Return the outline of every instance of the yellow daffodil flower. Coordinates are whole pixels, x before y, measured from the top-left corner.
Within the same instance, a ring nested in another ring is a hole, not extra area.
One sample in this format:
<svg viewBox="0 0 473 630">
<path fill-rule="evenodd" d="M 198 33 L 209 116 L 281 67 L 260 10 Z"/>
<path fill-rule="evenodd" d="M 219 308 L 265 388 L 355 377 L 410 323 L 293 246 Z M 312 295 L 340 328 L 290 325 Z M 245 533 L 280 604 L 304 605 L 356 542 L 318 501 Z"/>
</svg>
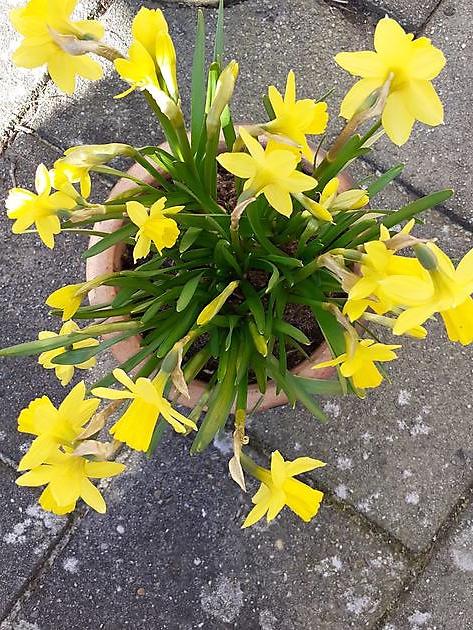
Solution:
<svg viewBox="0 0 473 630">
<path fill-rule="evenodd" d="M 375 313 L 382 314 L 403 304 L 395 291 L 390 290 L 390 285 L 384 281 L 391 276 L 402 275 L 411 292 L 421 298 L 428 294 L 424 283 L 426 272 L 415 258 L 409 258 L 395 255 L 395 251 L 387 248 L 385 241 L 378 240 L 365 243 L 359 271 L 361 276 L 359 280 L 349 289 L 348 298 L 343 311 L 350 314 L 351 321 L 359 318 L 364 312 L 368 306 L 372 306 L 373 299 L 377 304 Z"/>
<path fill-rule="evenodd" d="M 172 214 L 176 214 L 182 210 L 185 206 L 177 206 L 165 208 L 166 198 L 162 197 L 152 205 L 149 210 L 139 202 L 133 201 L 126 204 L 127 212 L 129 219 L 140 228 L 135 236 L 136 244 L 133 251 L 134 261 L 145 257 L 150 253 L 151 243 L 155 245 L 161 255 L 163 249 L 173 247 L 180 233 L 176 222 L 167 215 Z"/>
<path fill-rule="evenodd" d="M 72 318 L 80 306 L 85 294 L 81 292 L 84 285 L 83 283 L 78 283 L 64 286 L 50 294 L 46 301 L 47 305 L 53 308 L 56 308 L 63 311 L 62 320 L 66 321 Z"/>
<path fill-rule="evenodd" d="M 103 73 L 101 65 L 85 54 L 96 49 L 96 43 L 104 36 L 104 30 L 101 24 L 94 20 L 71 21 L 70 17 L 76 5 L 76 0 L 30 0 L 25 7 L 11 10 L 10 17 L 13 26 L 24 38 L 20 45 L 13 54 L 12 59 L 17 66 L 35 68 L 46 64 L 50 75 L 55 84 L 65 93 L 70 94 L 74 92 L 77 75 L 90 80 L 99 80 Z"/>
<path fill-rule="evenodd" d="M 64 387 L 73 379 L 75 368 L 86 370 L 96 366 L 96 358 L 94 357 L 76 365 L 61 365 L 53 363 L 53 359 L 71 349 L 75 350 L 99 345 L 99 341 L 93 338 L 80 341 L 73 344 L 68 348 L 63 347 L 41 353 L 38 358 L 38 363 L 46 369 L 54 369 L 56 376 Z M 64 335 L 80 331 L 79 325 L 72 321 L 66 321 L 59 331 L 59 335 Z M 41 331 L 38 336 L 39 340 L 57 337 L 58 333 L 47 331 Z"/>
<path fill-rule="evenodd" d="M 176 75 L 176 56 L 173 42 L 168 31 L 168 25 L 164 16 L 160 9 L 150 9 L 142 7 L 138 12 L 133 21 L 132 26 L 132 32 L 133 40 L 138 42 L 142 45 L 154 62 L 156 67 L 155 73 L 159 79 L 159 85 L 163 89 L 176 101 L 178 100 L 178 91 Z"/>
<path fill-rule="evenodd" d="M 173 43 L 168 33 L 168 27 L 165 19 L 161 11 L 142 8 L 134 18 L 132 28 L 133 40 L 128 52 L 128 59 L 115 59 L 114 64 L 116 69 L 121 78 L 130 84 L 130 88 L 115 98 L 120 98 L 125 96 L 136 89 L 149 91 L 163 113 L 168 117 L 175 127 L 182 127 L 184 123 L 182 112 L 178 104 L 179 98 L 176 76 L 176 58 Z"/>
<path fill-rule="evenodd" d="M 47 457 L 43 464 L 34 467 L 16 480 L 17 485 L 33 487 L 46 485 L 39 499 L 40 505 L 46 510 L 59 515 L 63 515 L 73 511 L 79 498 L 99 513 L 106 513 L 106 504 L 100 492 L 90 479 L 97 479 L 113 477 L 121 473 L 126 467 L 122 464 L 117 462 L 101 461 L 89 461 L 83 457 L 71 454 L 73 453 L 56 450 Z"/>
<path fill-rule="evenodd" d="M 239 281 L 231 281 L 223 291 L 208 304 L 204 308 L 199 315 L 197 319 L 197 325 L 205 325 L 215 317 L 223 306 L 229 297 L 239 285 Z"/>
<path fill-rule="evenodd" d="M 251 526 L 262 518 L 265 514 L 268 522 L 274 519 L 286 505 L 298 516 L 307 523 L 317 514 L 323 497 L 323 493 L 294 478 L 297 475 L 325 466 L 324 462 L 308 457 L 302 457 L 292 461 L 285 461 L 279 451 L 274 451 L 271 458 L 271 471 L 255 465 L 250 473 L 262 482 L 258 492 L 253 496 L 252 501 L 255 505 L 246 518 L 242 526 L 244 528 Z"/>
<path fill-rule="evenodd" d="M 293 151 L 281 149 L 284 145 L 269 143 L 265 150 L 243 127 L 240 127 L 240 136 L 248 149 L 249 153 L 223 153 L 217 157 L 217 161 L 228 171 L 246 180 L 244 185 L 245 197 L 258 196 L 263 193 L 269 204 L 278 212 L 287 217 L 291 215 L 293 208 L 291 196 L 314 188 L 317 183 L 315 179 L 295 169 L 301 159 Z"/>
<path fill-rule="evenodd" d="M 305 158 L 312 162 L 315 155 L 307 143 L 306 135 L 321 134 L 325 131 L 328 121 L 327 104 L 323 102 L 316 102 L 310 99 L 296 100 L 295 73 L 291 70 L 288 74 L 284 99 L 275 86 L 270 86 L 268 90 L 269 99 L 275 115 L 274 119 L 264 125 L 264 129 L 272 134 L 288 138 L 299 146 Z"/>
<path fill-rule="evenodd" d="M 328 182 L 321 193 L 319 201 L 312 201 L 312 207 L 308 208 L 317 218 L 324 218 L 330 216 L 330 221 L 333 214 L 337 212 L 360 209 L 369 203 L 369 198 L 365 189 L 352 189 L 338 193 L 340 182 L 339 178 L 335 177 Z"/>
<path fill-rule="evenodd" d="M 18 431 L 31 434 L 37 436 L 20 462 L 18 470 L 24 470 L 36 467 L 46 461 L 59 446 L 71 446 L 85 425 L 96 411 L 100 401 L 93 398 L 85 399 L 86 388 L 84 383 L 80 382 L 71 390 L 57 409 L 53 405 L 49 398 L 45 396 L 33 400 L 28 407 L 22 410 L 18 418 Z"/>
<path fill-rule="evenodd" d="M 433 257 L 434 264 L 427 270 L 422 292 L 412 290 L 410 285 L 402 275 L 387 278 L 384 282 L 387 290 L 394 294 L 399 302 L 408 307 L 398 318 L 394 327 L 394 334 L 402 334 L 407 330 L 424 322 L 437 312 L 442 316 L 449 339 L 467 345 L 473 342 L 473 300 L 471 296 L 473 289 L 473 249 L 466 254 L 455 269 L 454 265 L 445 253 L 433 243 L 428 243 L 425 247 Z"/>
<path fill-rule="evenodd" d="M 161 414 L 177 433 L 186 433 L 186 427 L 197 430 L 195 423 L 179 412 L 172 408 L 171 404 L 165 398 L 163 394 L 169 375 L 162 373 L 157 375 L 153 380 L 141 377 L 134 383 L 128 375 L 121 369 L 116 369 L 112 372 L 116 380 L 126 387 L 125 391 L 110 388 L 98 387 L 93 390 L 93 395 L 103 398 L 114 400 L 131 399 L 132 401 L 128 408 L 122 416 L 110 430 L 111 434 L 118 440 L 125 443 L 131 448 L 140 451 L 147 451 L 157 422 Z"/>
<path fill-rule="evenodd" d="M 55 188 L 60 189 L 63 180 L 72 183 L 79 183 L 82 197 L 86 198 L 90 195 L 91 189 L 91 185 L 90 170 L 97 166 L 105 164 L 117 156 L 124 156 L 133 154 L 133 148 L 128 145 L 119 143 L 112 143 L 100 145 L 87 145 L 68 148 L 64 153 L 64 157 L 58 160 L 54 163 L 53 176 L 53 184 Z"/>
<path fill-rule="evenodd" d="M 7 217 L 15 221 L 12 227 L 13 234 L 19 234 L 23 233 L 34 224 L 43 243 L 51 250 L 54 246 L 54 235 L 60 234 L 61 228 L 58 213 L 62 210 L 72 210 L 76 205 L 75 200 L 62 192 L 55 192 L 51 194 L 51 182 L 48 170 L 44 164 L 40 164 L 37 168 L 35 182 L 36 194 L 22 188 L 14 188 L 10 190 L 6 201 Z"/>
<path fill-rule="evenodd" d="M 340 372 L 346 378 L 351 378 L 355 387 L 362 390 L 368 388 L 374 388 L 379 386 L 383 380 L 383 376 L 374 362 L 385 362 L 395 360 L 397 356 L 394 351 L 402 346 L 398 345 L 388 345 L 380 343 L 376 343 L 371 339 L 359 339 L 346 331 L 345 336 L 346 352 L 339 356 L 331 360 L 323 362 L 313 366 L 313 370 L 331 366 L 341 365 Z"/>
<path fill-rule="evenodd" d="M 397 145 L 402 145 L 408 140 L 415 120 L 434 126 L 443 123 L 443 106 L 431 82 L 441 71 L 446 63 L 443 53 L 431 44 L 430 38 L 422 37 L 415 39 L 413 34 L 407 34 L 395 20 L 385 17 L 378 22 L 374 37 L 375 51 L 345 52 L 336 54 L 335 61 L 352 75 L 362 77 L 348 92 L 341 105 L 341 115 L 345 118 L 350 119 L 371 93 L 379 88 L 392 76 L 389 93 L 382 115 L 382 124 L 389 138 Z"/>
</svg>

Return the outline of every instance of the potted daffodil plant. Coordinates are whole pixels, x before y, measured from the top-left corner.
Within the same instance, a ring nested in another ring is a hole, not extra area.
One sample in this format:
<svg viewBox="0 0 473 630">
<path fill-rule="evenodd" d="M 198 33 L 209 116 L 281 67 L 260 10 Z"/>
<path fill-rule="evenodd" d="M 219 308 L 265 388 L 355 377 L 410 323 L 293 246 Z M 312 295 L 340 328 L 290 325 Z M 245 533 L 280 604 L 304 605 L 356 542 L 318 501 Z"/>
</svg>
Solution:
<svg viewBox="0 0 473 630">
<path fill-rule="evenodd" d="M 271 405 L 299 402 L 321 420 L 325 416 L 316 399 L 320 395 L 353 395 L 363 398 L 368 390 L 382 385 L 385 363 L 395 360 L 405 335 L 422 340 L 427 334 L 424 322 L 439 315 L 451 341 L 465 345 L 473 342 L 473 251 L 468 252 L 456 267 L 436 242 L 415 236 L 415 225 L 421 213 L 450 198 L 451 190 L 432 193 L 395 210 L 380 208 L 375 198 L 402 170 L 401 164 L 355 185 L 345 169 L 368 153 L 384 134 L 397 146 L 407 142 L 416 121 L 433 127 L 443 122 L 443 108 L 432 82 L 445 66 L 444 54 L 425 37 L 416 38 L 387 16 L 377 23 L 373 51 L 339 52 L 335 64 L 358 79 L 341 102 L 339 130 L 329 134 L 326 101 L 297 98 L 297 73 L 289 70 L 285 87 L 269 86 L 263 100 L 267 117 L 241 125 L 232 118 L 231 102 L 238 78 L 238 61 L 223 59 L 223 1 L 219 9 L 212 62 L 206 65 L 204 13 L 198 11 L 189 120 L 184 116 L 176 74 L 176 54 L 165 17 L 159 9 L 141 8 L 132 21 L 129 50 L 118 51 L 105 43 L 103 26 L 95 20 L 73 20 L 74 0 L 31 0 L 11 13 L 11 21 L 22 39 L 12 58 L 19 67 L 45 66 L 58 89 L 72 96 L 78 77 L 94 81 L 102 77 L 102 63 L 110 63 L 124 82 L 121 99 L 136 91 L 149 103 L 150 125 L 160 122 L 165 144 L 134 147 L 110 137 L 110 144 L 71 147 L 53 164 L 37 166 L 35 190 L 12 188 L 5 203 L 13 233 L 40 239 L 48 249 L 67 232 L 87 236 L 83 256 L 88 262 L 88 277 L 53 291 L 45 302 L 61 322 L 57 331 L 40 331 L 37 339 L 0 350 L 0 356 L 34 356 L 67 387 L 75 375 L 93 367 L 101 352 L 112 349 L 118 367 L 91 384 L 79 380 L 56 407 L 46 395 L 35 399 L 18 416 L 18 430 L 34 437 L 19 464 L 19 486 L 42 486 L 40 506 L 59 515 L 73 511 L 79 498 L 101 514 L 107 506 L 93 480 L 119 475 L 126 466 L 115 458 L 123 446 L 153 455 L 166 431 L 189 443 L 192 455 L 203 452 L 228 422 L 232 425 L 234 454 L 229 463 L 230 476 L 246 491 L 245 474 L 261 482 L 243 526 L 250 526 L 264 516 L 271 521 L 286 505 L 306 522 L 316 516 L 323 494 L 296 477 L 325 464 L 306 455 L 287 462 L 279 450 L 272 453 L 267 469 L 254 462 L 248 446 L 246 416 Z M 109 198 L 97 204 L 89 201 L 96 173 L 118 180 Z M 392 334 L 392 343 L 382 343 L 376 336 L 380 327 Z"/>
</svg>

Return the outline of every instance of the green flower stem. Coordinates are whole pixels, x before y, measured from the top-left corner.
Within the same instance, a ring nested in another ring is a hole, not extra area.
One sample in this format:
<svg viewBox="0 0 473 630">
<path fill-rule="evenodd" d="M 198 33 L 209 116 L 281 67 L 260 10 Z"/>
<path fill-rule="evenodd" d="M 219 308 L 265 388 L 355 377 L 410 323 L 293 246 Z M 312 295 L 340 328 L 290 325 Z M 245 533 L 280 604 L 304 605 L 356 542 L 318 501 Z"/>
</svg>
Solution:
<svg viewBox="0 0 473 630">
<path fill-rule="evenodd" d="M 253 477 L 265 483 L 269 480 L 270 476 L 269 472 L 265 469 L 257 465 L 249 456 L 242 452 L 240 454 L 240 462 L 245 471 Z"/>
<path fill-rule="evenodd" d="M 179 159 L 184 159 L 180 148 L 180 144 L 175 130 L 168 119 L 163 113 L 152 96 L 148 91 L 143 91 L 148 104 L 157 118 L 163 130 L 172 152 L 175 157 Z"/>
</svg>

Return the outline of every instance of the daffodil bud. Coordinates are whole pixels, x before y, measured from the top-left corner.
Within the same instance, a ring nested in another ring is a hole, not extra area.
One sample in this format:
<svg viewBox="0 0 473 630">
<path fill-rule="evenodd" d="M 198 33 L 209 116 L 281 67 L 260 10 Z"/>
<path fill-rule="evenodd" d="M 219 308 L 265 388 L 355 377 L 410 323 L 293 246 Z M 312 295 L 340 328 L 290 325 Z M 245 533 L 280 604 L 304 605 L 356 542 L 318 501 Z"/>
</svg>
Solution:
<svg viewBox="0 0 473 630">
<path fill-rule="evenodd" d="M 146 87 L 147 89 L 164 115 L 169 119 L 174 128 L 184 128 L 184 119 L 180 106 L 162 90 L 151 85 Z"/>
<path fill-rule="evenodd" d="M 107 144 L 87 145 L 72 147 L 66 150 L 63 158 L 60 159 L 59 162 L 74 166 L 91 168 L 95 166 L 107 163 L 117 156 L 133 156 L 135 149 L 129 145 L 121 143 L 111 143 Z"/>
<path fill-rule="evenodd" d="M 215 298 L 202 310 L 197 319 L 197 323 L 199 326 L 207 323 L 217 315 L 220 310 L 223 306 L 228 298 L 235 290 L 240 283 L 237 281 L 231 281 L 219 295 Z"/>
<path fill-rule="evenodd" d="M 219 128 L 221 115 L 231 99 L 238 74 L 239 67 L 237 62 L 233 60 L 224 68 L 217 81 L 214 97 L 209 111 L 207 115 L 207 122 L 206 120 L 207 132 L 210 134 Z"/>
<path fill-rule="evenodd" d="M 417 258 L 421 264 L 427 271 L 435 271 L 438 267 L 438 262 L 435 253 L 424 244 L 417 244 L 414 248 L 415 253 Z"/>
</svg>

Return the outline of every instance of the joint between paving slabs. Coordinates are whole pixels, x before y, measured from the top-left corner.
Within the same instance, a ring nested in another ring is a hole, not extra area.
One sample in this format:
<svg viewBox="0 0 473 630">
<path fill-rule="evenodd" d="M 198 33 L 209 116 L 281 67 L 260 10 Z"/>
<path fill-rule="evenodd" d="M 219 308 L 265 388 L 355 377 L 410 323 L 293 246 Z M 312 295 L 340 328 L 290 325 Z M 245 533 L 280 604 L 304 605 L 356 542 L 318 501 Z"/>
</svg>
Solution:
<svg viewBox="0 0 473 630">
<path fill-rule="evenodd" d="M 425 550 L 412 554 L 412 567 L 395 595 L 373 627 L 373 630 L 383 630 L 389 622 L 393 614 L 406 599 L 413 588 L 421 578 L 430 563 L 433 556 L 438 549 L 442 548 L 449 535 L 461 519 L 462 515 L 473 502 L 473 482 L 469 487 L 464 491 L 450 511 L 444 521 L 438 528 L 429 545 Z"/>
<path fill-rule="evenodd" d="M 454 211 L 443 204 L 439 204 L 432 209 L 439 213 L 451 222 L 468 232 L 473 233 L 473 223 L 465 219 Z M 421 197 L 427 194 L 404 179 L 401 175 L 394 181 L 407 192 L 417 197 Z M 360 158 L 360 160 L 373 169 L 382 172 L 383 168 L 378 165 L 376 161 L 365 157 Z"/>
<path fill-rule="evenodd" d="M 41 561 L 37 564 L 32 573 L 15 595 L 7 606 L 3 615 L 0 619 L 0 627 L 2 627 L 3 623 L 8 621 L 15 623 L 20 612 L 23 604 L 33 596 L 37 585 L 42 576 L 52 569 L 58 557 L 67 546 L 72 538 L 79 530 L 81 523 L 88 514 L 94 512 L 84 504 L 78 507 L 75 512 L 70 515 L 60 532 L 49 545 L 47 550 Z M 101 480 L 97 487 L 102 491 L 106 491 L 116 480 L 115 478 Z M 126 454 L 120 459 L 124 463 L 132 456 L 121 447 L 116 453 L 115 460 L 123 452 Z"/>
</svg>

